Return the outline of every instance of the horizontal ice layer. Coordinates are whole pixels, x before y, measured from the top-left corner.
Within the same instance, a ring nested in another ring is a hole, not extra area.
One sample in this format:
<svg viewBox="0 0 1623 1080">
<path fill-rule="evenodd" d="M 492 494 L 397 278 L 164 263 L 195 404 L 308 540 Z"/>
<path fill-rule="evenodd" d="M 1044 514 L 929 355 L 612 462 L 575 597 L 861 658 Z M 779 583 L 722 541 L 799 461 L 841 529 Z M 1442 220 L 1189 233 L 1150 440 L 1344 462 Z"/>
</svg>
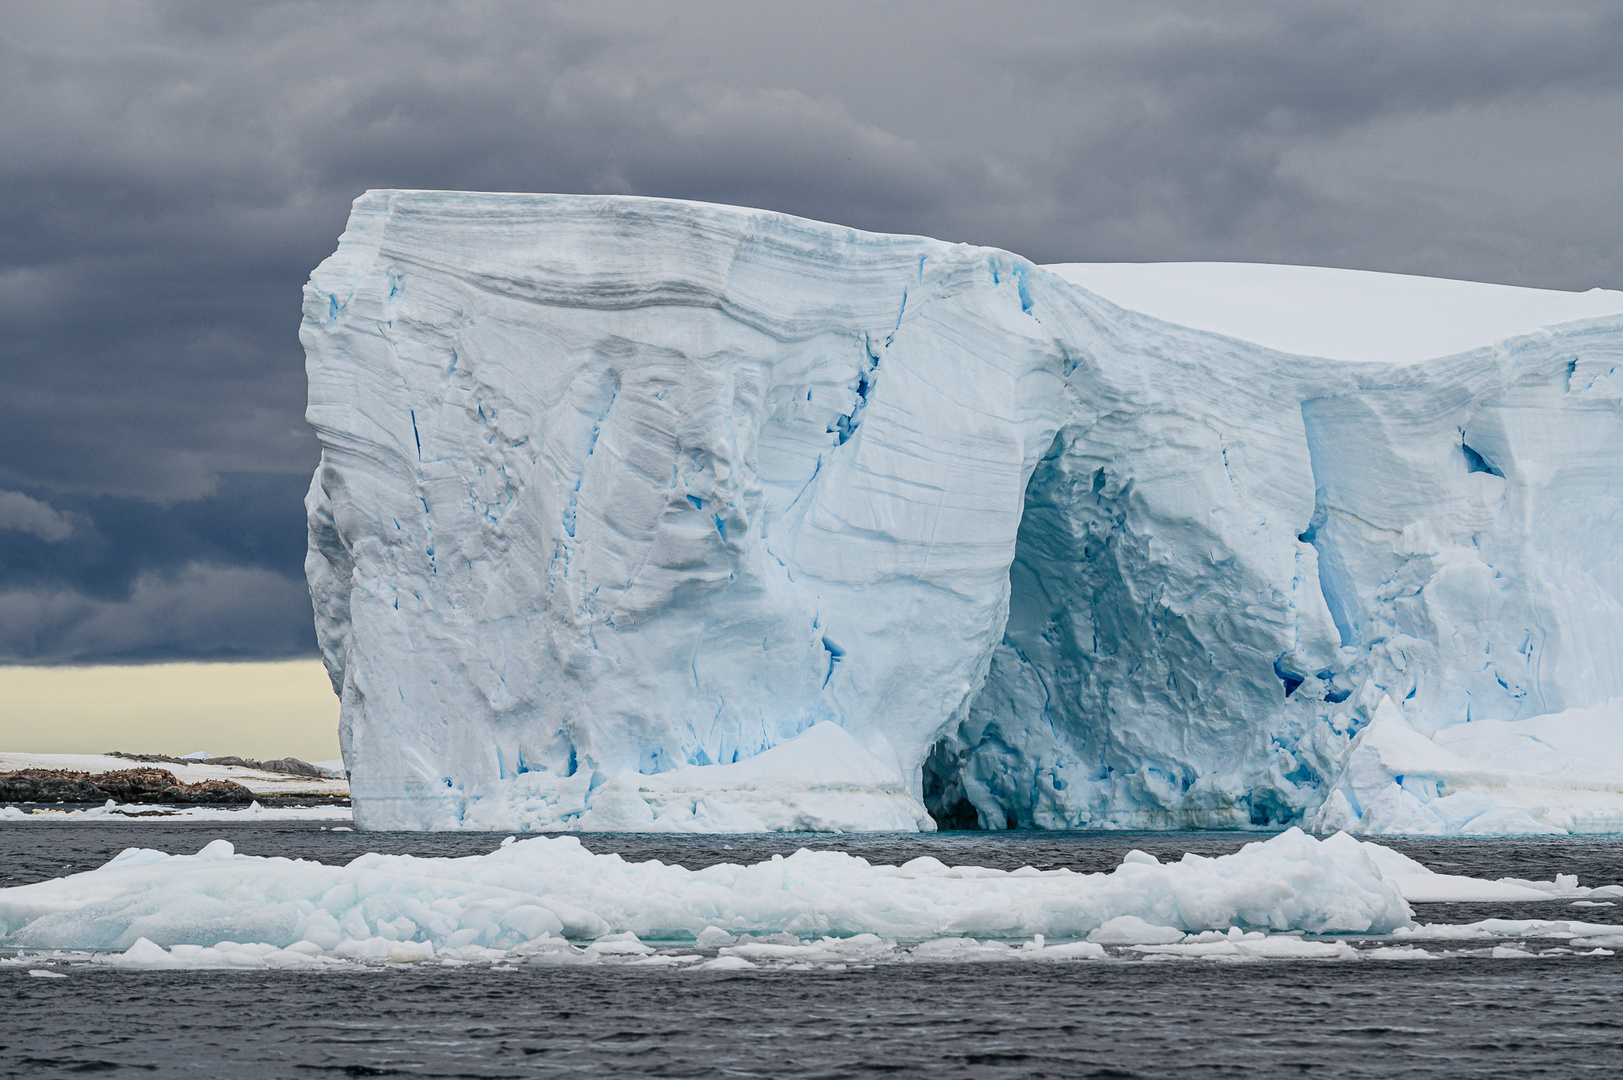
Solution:
<svg viewBox="0 0 1623 1080">
<path fill-rule="evenodd" d="M 341 735 L 361 826 L 659 829 L 1270 826 L 1334 820 L 1352 829 L 1392 826 L 1347 779 L 1352 745 L 1387 700 L 1423 738 L 1478 721 L 1514 723 L 1623 698 L 1623 322 L 1612 294 L 1564 294 L 1289 268 L 1144 270 L 1221 290 L 1238 279 L 1250 303 L 1177 300 L 1194 329 L 1128 309 L 1008 252 L 856 231 L 760 211 L 632 198 L 373 192 L 358 200 L 345 236 L 304 293 L 310 412 L 324 451 L 309 496 L 309 573 L 323 652 L 343 703 Z M 830 756 L 793 741 L 826 724 L 857 747 Z M 807 773 L 751 776 L 740 766 L 773 749 Z M 1536 827 L 1591 827 L 1555 800 Z M 1103 293 L 1149 308 L 1120 267 Z M 1318 347 L 1317 325 L 1347 351 Z"/>
</svg>

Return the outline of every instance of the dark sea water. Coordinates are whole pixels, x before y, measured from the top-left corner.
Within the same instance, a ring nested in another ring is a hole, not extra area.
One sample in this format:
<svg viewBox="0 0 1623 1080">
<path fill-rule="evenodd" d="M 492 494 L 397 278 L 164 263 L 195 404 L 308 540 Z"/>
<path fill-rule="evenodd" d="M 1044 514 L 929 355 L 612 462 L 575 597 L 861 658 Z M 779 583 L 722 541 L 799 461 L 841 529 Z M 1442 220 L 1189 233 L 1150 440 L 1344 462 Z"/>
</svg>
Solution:
<svg viewBox="0 0 1623 1080">
<path fill-rule="evenodd" d="M 64 979 L 32 979 L 22 967 L 0 967 L 0 1076 L 641 1076 L 835 1077 L 872 1075 L 997 1077 L 1326 1076 L 1623 1076 L 1623 957 L 1555 955 L 1505 960 L 1466 950 L 1433 961 L 1271 962 L 1108 961 L 1056 964 L 886 964 L 843 971 L 700 972 L 599 967 L 359 967 L 333 971 L 120 971 L 78 966 Z M 581 837 L 589 849 L 698 867 L 720 861 L 754 861 L 803 846 L 837 848 L 881 863 L 929 854 L 950 863 L 1110 870 L 1131 847 L 1172 859 L 1186 851 L 1220 855 L 1259 837 L 1236 833 L 1025 834 L 842 837 Z M 344 862 L 366 850 L 464 856 L 489 851 L 501 836 L 333 833 L 314 825 L 90 824 L 0 823 L 0 888 L 90 869 L 131 845 L 186 853 L 223 834 L 242 852 Z M 1390 844 L 1440 871 L 1544 879 L 1571 872 L 1587 885 L 1623 882 L 1623 837 L 1572 840 L 1416 840 Z M 1420 922 L 1462 922 L 1495 916 L 1623 920 L 1623 908 L 1578 910 L 1565 903 L 1416 905 Z"/>
</svg>

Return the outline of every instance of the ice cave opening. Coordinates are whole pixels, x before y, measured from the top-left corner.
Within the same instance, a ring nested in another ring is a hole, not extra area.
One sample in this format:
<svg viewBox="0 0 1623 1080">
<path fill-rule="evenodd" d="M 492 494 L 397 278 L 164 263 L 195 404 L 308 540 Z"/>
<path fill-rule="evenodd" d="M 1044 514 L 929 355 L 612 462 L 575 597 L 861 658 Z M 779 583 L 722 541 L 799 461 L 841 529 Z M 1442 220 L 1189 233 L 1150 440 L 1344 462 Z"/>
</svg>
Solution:
<svg viewBox="0 0 1623 1080">
<path fill-rule="evenodd" d="M 983 687 L 964 717 L 935 744 L 924 766 L 924 802 L 941 829 L 1073 828 L 1091 822 L 1089 786 L 1109 782 L 1116 768 L 1108 756 L 1112 710 L 1133 693 L 1117 677 L 1140 678 L 1145 666 L 1144 583 L 1136 579 L 1145 562 L 1144 540 L 1131 529 L 1123 505 L 1131 496 L 1131 479 L 1113 479 L 1106 468 L 1071 450 L 1076 441 L 1061 430 L 1030 477 L 1010 571 L 1007 619 L 1002 638 L 990 657 Z"/>
<path fill-rule="evenodd" d="M 1246 574 L 1226 553 L 1222 537 L 1187 519 L 1175 531 L 1156 526 L 1154 509 L 1137 493 L 1131 471 L 1080 427 L 1062 428 L 1029 479 L 1011 568 L 1007 621 L 1001 641 L 992 651 L 983 688 L 963 716 L 934 745 L 923 767 L 923 801 L 940 828 L 949 829 L 1172 827 L 1217 819 L 1258 821 L 1257 808 L 1236 805 L 1233 791 L 1190 763 L 1220 760 L 1234 753 L 1257 717 L 1276 712 L 1299 676 L 1278 670 L 1270 619 L 1232 605 L 1225 584 Z M 1267 820 L 1289 818 L 1288 808 L 1262 808 Z"/>
</svg>

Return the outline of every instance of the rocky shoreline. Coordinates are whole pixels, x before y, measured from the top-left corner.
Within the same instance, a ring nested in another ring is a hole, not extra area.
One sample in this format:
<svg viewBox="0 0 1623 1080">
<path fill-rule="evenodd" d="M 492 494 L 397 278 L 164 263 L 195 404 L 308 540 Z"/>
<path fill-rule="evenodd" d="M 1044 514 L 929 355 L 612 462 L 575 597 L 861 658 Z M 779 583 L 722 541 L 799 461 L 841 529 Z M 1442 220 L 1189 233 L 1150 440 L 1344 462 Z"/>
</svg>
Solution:
<svg viewBox="0 0 1623 1080">
<path fill-rule="evenodd" d="M 0 774 L 0 803 L 101 803 L 110 799 L 122 803 L 221 804 L 245 804 L 253 802 L 282 802 L 295 797 L 301 802 L 348 801 L 334 796 L 317 795 L 279 796 L 257 795 L 247 787 L 230 780 L 207 780 L 194 783 L 183 783 L 168 770 L 149 767 L 99 773 L 75 772 L 62 770 L 28 769 Z"/>
<path fill-rule="evenodd" d="M 232 755 L 200 759 L 158 754 L 137 754 L 115 750 L 107 755 L 143 763 L 202 764 L 247 768 L 265 772 L 271 772 L 315 778 L 342 778 L 343 774 L 330 771 L 293 757 L 265 760 L 260 760 Z"/>
</svg>

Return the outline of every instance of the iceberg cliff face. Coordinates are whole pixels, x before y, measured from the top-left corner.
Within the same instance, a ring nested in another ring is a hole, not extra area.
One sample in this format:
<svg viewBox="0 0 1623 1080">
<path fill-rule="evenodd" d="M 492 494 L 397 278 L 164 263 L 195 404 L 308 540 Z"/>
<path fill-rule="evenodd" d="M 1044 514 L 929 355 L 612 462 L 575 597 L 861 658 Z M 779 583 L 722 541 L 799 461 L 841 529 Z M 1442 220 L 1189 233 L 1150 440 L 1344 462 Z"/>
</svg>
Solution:
<svg viewBox="0 0 1623 1080">
<path fill-rule="evenodd" d="M 1427 362 L 1306 358 L 1124 309 L 1054 272 L 1003 251 L 850 230 L 759 211 L 634 198 L 374 192 L 359 199 L 337 252 L 317 269 L 304 295 L 311 419 L 324 450 L 309 496 L 309 572 L 321 644 L 343 705 L 341 735 L 358 819 L 366 828 L 869 829 L 1281 824 L 1358 825 L 1371 794 L 1363 736 L 1384 706 L 1424 739 L 1471 719 L 1514 723 L 1623 696 L 1623 560 L 1612 542 L 1623 522 L 1623 316 L 1603 315 Z M 1385 782 L 1424 806 L 1458 793 L 1447 784 L 1394 773 Z"/>
</svg>

